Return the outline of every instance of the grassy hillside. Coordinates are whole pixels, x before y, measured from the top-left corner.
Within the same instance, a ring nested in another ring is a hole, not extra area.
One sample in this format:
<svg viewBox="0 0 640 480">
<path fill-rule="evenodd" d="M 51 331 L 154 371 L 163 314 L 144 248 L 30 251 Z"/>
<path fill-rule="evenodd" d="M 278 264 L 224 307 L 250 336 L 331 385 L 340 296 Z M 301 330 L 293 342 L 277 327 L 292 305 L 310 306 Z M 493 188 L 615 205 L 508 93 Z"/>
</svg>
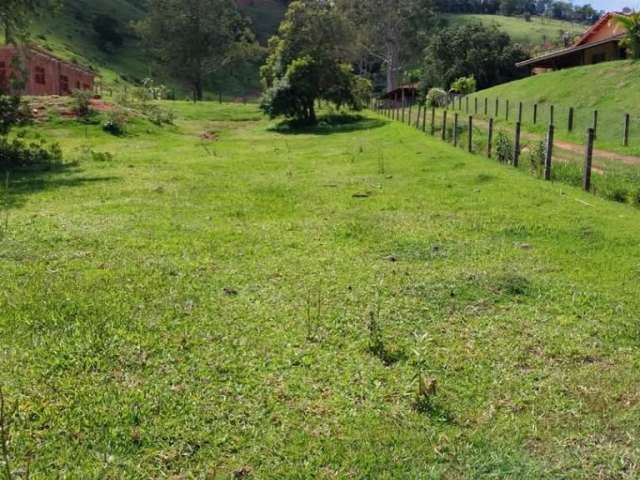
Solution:
<svg viewBox="0 0 640 480">
<path fill-rule="evenodd" d="M 542 131 L 549 122 L 549 106 L 555 105 L 555 121 L 560 137 L 579 142 L 583 139 L 587 128 L 592 125 L 593 111 L 597 109 L 599 114 L 598 129 L 599 133 L 598 142 L 599 146 L 631 153 L 640 154 L 640 79 L 640 63 L 629 61 L 617 61 L 590 66 L 573 68 L 531 77 L 499 86 L 479 92 L 471 98 L 478 97 L 482 106 L 485 98 L 489 98 L 489 111 L 492 116 L 495 112 L 495 99 L 500 98 L 502 103 L 499 117 L 505 119 L 505 100 L 511 100 L 511 120 L 515 118 L 516 103 L 524 102 L 524 128 Z M 631 115 L 631 146 L 628 150 L 621 147 L 625 112 Z M 573 134 L 567 133 L 569 107 L 575 108 L 575 130 Z M 532 125 L 533 104 L 539 104 L 539 127 Z"/>
<path fill-rule="evenodd" d="M 131 28 L 131 24 L 145 16 L 145 2 L 141 0 L 65 0 L 60 11 L 52 15 L 45 15 L 35 21 L 33 40 L 58 56 L 94 68 L 101 76 L 105 84 L 139 81 L 144 78 L 150 76 L 169 82 L 166 78 L 162 78 L 161 72 L 156 70 L 140 48 L 139 43 Z M 284 12 L 283 3 L 277 0 L 249 0 L 241 4 L 241 8 L 251 19 L 258 39 L 264 43 L 275 32 Z M 122 47 L 110 52 L 106 52 L 98 48 L 96 35 L 92 26 L 92 20 L 98 15 L 108 15 L 116 19 L 126 41 Z M 239 94 L 235 85 L 223 85 L 224 90 L 231 94 Z"/>
<path fill-rule="evenodd" d="M 575 35 L 583 34 L 587 27 L 583 25 L 570 23 L 563 21 L 538 17 L 532 17 L 530 23 L 519 17 L 509 17 L 497 15 L 461 14 L 459 15 L 448 15 L 447 17 L 450 23 L 455 25 L 466 24 L 472 22 L 480 22 L 489 25 L 496 25 L 502 30 L 506 32 L 515 41 L 522 44 L 530 46 L 539 46 L 550 42 L 554 44 L 560 42 L 564 33 L 569 32 Z"/>
<path fill-rule="evenodd" d="M 360 122 L 296 133 L 276 130 L 251 106 L 173 103 L 179 117 L 175 127 L 160 128 L 137 121 L 123 138 L 106 135 L 99 127 L 61 118 L 25 131 L 28 139 L 40 135 L 59 140 L 72 164 L 59 172 L 12 176 L 2 195 L 0 258 L 0 383 L 8 400 L 19 403 L 9 446 L 15 470 L 30 462 L 30 478 L 317 478 L 550 479 L 637 478 L 640 473 L 640 397 L 637 386 L 640 255 L 640 212 L 560 184 L 546 183 L 446 145 L 413 129 L 373 116 Z M 418 398 L 417 375 L 437 381 L 436 393 Z M 87 149 L 112 152 L 113 159 L 93 160 Z"/>
</svg>

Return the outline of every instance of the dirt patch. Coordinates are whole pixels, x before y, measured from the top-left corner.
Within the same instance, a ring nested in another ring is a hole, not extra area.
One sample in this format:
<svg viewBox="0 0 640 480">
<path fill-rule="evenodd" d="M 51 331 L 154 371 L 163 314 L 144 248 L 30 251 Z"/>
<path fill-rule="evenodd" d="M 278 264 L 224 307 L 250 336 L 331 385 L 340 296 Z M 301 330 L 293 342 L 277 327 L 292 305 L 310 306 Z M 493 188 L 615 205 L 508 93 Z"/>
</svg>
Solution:
<svg viewBox="0 0 640 480">
<path fill-rule="evenodd" d="M 209 141 L 214 142 L 212 141 L 217 141 L 219 137 L 217 132 L 213 131 L 206 131 L 201 134 L 200 137 L 202 140 Z"/>
</svg>

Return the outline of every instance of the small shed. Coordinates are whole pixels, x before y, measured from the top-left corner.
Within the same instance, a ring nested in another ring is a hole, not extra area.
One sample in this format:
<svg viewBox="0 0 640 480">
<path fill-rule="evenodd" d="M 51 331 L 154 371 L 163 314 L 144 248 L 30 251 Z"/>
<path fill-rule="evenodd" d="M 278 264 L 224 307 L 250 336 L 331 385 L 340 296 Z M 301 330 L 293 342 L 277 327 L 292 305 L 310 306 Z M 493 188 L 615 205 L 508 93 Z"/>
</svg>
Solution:
<svg viewBox="0 0 640 480">
<path fill-rule="evenodd" d="M 380 97 L 389 106 L 394 106 L 398 107 L 403 105 L 410 105 L 416 102 L 418 95 L 418 84 L 407 84 L 399 87 L 386 93 Z"/>
<path fill-rule="evenodd" d="M 18 48 L 11 45 L 0 47 L 0 90 L 5 92 L 36 96 L 53 95 L 70 95 L 73 90 L 88 90 L 93 91 L 96 76 L 94 72 L 84 67 L 58 58 L 48 52 L 34 47 Z"/>
</svg>

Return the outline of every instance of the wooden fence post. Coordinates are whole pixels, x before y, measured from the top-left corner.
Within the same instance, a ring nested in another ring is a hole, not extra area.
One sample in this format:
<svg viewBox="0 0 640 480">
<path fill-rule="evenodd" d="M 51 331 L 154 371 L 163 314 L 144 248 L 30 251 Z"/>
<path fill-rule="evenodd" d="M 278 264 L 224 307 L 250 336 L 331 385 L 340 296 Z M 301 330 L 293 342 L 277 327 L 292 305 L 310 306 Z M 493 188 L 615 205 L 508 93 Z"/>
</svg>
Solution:
<svg viewBox="0 0 640 480">
<path fill-rule="evenodd" d="M 478 105 L 479 101 L 477 97 L 473 100 L 475 100 L 475 113 L 477 116 L 478 112 Z"/>
<path fill-rule="evenodd" d="M 554 135 L 554 128 L 553 124 L 550 124 L 548 130 L 546 142 L 545 155 L 544 176 L 545 180 L 551 180 L 552 164 L 553 151 Z"/>
<path fill-rule="evenodd" d="M 465 99 L 465 110 L 468 115 L 469 112 L 469 107 L 470 109 L 469 102 L 469 98 L 468 95 Z"/>
<path fill-rule="evenodd" d="M 422 128 L 423 132 L 426 132 L 426 117 L 427 107 L 426 102 L 423 109 L 423 121 Z"/>
<path fill-rule="evenodd" d="M 595 136 L 595 132 L 593 128 L 589 128 L 587 132 L 587 141 L 585 153 L 585 160 L 583 176 L 583 187 L 585 191 L 589 192 L 591 189 L 592 161 L 593 155 L 593 147 Z"/>
<path fill-rule="evenodd" d="M 498 118 L 499 116 L 499 111 L 500 101 L 498 96 L 495 101 L 495 117 Z"/>
<path fill-rule="evenodd" d="M 549 112 L 549 118 L 550 124 L 555 126 L 555 107 L 554 105 L 550 105 Z"/>
<path fill-rule="evenodd" d="M 595 110 L 593 114 L 593 126 L 594 134 L 597 138 L 598 126 L 598 110 Z"/>
<path fill-rule="evenodd" d="M 413 106 L 411 102 L 409 104 L 408 113 L 408 117 L 407 124 L 410 125 L 412 121 L 412 106 Z"/>
<path fill-rule="evenodd" d="M 533 107 L 533 124 L 535 125 L 537 124 L 538 110 L 538 105 L 536 102 Z"/>
<path fill-rule="evenodd" d="M 517 122 L 522 123 L 523 115 L 523 103 L 521 102 L 520 101 L 518 109 L 518 113 Z"/>
<path fill-rule="evenodd" d="M 568 125 L 568 132 L 572 133 L 574 126 L 574 109 L 572 106 L 569 110 Z"/>
<path fill-rule="evenodd" d="M 488 114 L 488 98 L 485 97 L 484 110 L 484 115 L 487 116 Z"/>
<path fill-rule="evenodd" d="M 515 128 L 514 148 L 513 157 L 513 166 L 517 168 L 519 164 L 520 153 L 521 137 L 521 124 L 517 121 Z"/>
<path fill-rule="evenodd" d="M 443 125 L 441 135 L 441 139 L 444 141 L 446 141 L 447 126 L 447 115 L 448 111 L 445 109 L 443 112 Z"/>
<path fill-rule="evenodd" d="M 404 123 L 405 121 L 405 109 L 406 107 L 404 95 L 403 95 L 402 99 L 401 118 L 401 122 Z"/>
<path fill-rule="evenodd" d="M 492 152 L 493 136 L 494 122 L 493 118 L 490 118 L 489 121 L 488 133 L 487 150 L 487 156 L 488 158 L 492 158 Z"/>
<path fill-rule="evenodd" d="M 454 116 L 453 135 L 453 144 L 456 148 L 458 145 L 458 130 L 459 114 L 455 112 Z"/>
<path fill-rule="evenodd" d="M 473 154 L 473 116 L 469 116 L 468 123 L 468 151 Z"/>
<path fill-rule="evenodd" d="M 422 105 L 418 104 L 418 108 L 415 125 L 415 128 L 418 129 L 420 128 L 420 124 L 421 114 Z"/>
<path fill-rule="evenodd" d="M 431 126 L 431 135 L 434 136 L 435 134 L 435 123 L 436 111 L 435 106 L 432 107 Z"/>
<path fill-rule="evenodd" d="M 624 124 L 623 145 L 626 147 L 630 146 L 629 145 L 630 127 L 630 114 L 626 113 L 625 116 Z"/>
</svg>

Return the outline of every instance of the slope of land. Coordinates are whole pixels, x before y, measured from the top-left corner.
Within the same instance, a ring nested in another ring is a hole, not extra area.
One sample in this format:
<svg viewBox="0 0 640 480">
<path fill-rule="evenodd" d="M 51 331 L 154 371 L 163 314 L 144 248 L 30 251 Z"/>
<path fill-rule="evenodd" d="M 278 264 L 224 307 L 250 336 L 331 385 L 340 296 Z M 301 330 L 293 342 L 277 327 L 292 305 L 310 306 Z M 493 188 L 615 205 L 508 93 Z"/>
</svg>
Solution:
<svg viewBox="0 0 640 480">
<path fill-rule="evenodd" d="M 484 99 L 488 98 L 489 114 L 495 117 L 495 99 L 500 98 L 499 118 L 504 119 L 506 115 L 506 101 L 510 100 L 510 119 L 514 120 L 517 104 L 522 101 L 524 105 L 524 128 L 543 132 L 550 120 L 550 105 L 554 106 L 554 120 L 561 138 L 572 141 L 581 142 L 584 138 L 586 129 L 592 125 L 594 111 L 598 110 L 598 143 L 600 147 L 613 149 L 625 153 L 640 154 L 640 63 L 629 61 L 616 61 L 590 66 L 580 67 L 548 73 L 505 84 L 478 92 L 470 98 L 473 110 L 474 98 L 479 98 L 480 114 L 484 114 Z M 630 148 L 622 147 L 625 114 L 629 113 L 631 121 Z M 567 133 L 569 110 L 574 107 L 574 133 Z M 533 106 L 538 103 L 538 126 L 533 126 Z"/>
<path fill-rule="evenodd" d="M 495 15 L 465 14 L 446 15 L 452 25 L 461 25 L 473 22 L 480 22 L 487 25 L 495 25 L 508 34 L 516 42 L 529 46 L 540 46 L 548 43 L 557 44 L 561 42 L 564 33 L 568 32 L 575 36 L 584 33 L 587 27 L 584 25 L 540 17 L 532 17 L 529 23 L 524 18 Z"/>
<path fill-rule="evenodd" d="M 106 135 L 98 126 L 61 118 L 24 132 L 60 140 L 72 165 L 60 172 L 12 176 L 3 194 L 0 252 L 0 381 L 8 401 L 19 402 L 9 447 L 15 470 L 30 462 L 31 478 L 413 478 L 493 478 L 550 479 L 637 478 L 640 473 L 640 396 L 637 379 L 639 344 L 640 212 L 555 183 L 546 183 L 446 145 L 408 127 L 374 116 L 361 122 L 301 132 L 278 131 L 251 106 L 175 103 L 177 126 L 161 128 L 136 121 L 122 138 Z M 437 383 L 417 403 L 417 375 Z M 114 154 L 112 159 L 87 154 L 87 148 Z"/>
<path fill-rule="evenodd" d="M 44 15 L 34 21 L 33 41 L 62 58 L 73 61 L 92 68 L 100 74 L 104 85 L 111 86 L 121 83 L 137 83 L 149 76 L 169 83 L 153 65 L 140 47 L 139 42 L 132 28 L 132 23 L 144 17 L 146 5 L 144 1 L 138 0 L 65 0 L 60 10 L 48 15 Z M 263 43 L 275 32 L 284 12 L 283 2 L 275 0 L 252 0 L 241 3 L 240 8 L 251 20 L 258 39 Z M 122 47 L 106 51 L 98 47 L 98 40 L 92 25 L 93 20 L 99 15 L 108 15 L 117 21 L 117 28 L 124 38 L 124 43 Z M 238 93 L 232 84 L 221 86 L 230 93 Z"/>
</svg>

